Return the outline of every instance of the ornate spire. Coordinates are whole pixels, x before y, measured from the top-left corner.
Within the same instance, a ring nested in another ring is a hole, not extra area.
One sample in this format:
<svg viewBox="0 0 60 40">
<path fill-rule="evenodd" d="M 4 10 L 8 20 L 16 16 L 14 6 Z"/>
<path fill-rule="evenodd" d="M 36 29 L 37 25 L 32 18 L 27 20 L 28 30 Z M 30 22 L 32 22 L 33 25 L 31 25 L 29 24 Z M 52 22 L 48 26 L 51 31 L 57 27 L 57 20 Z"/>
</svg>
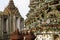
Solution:
<svg viewBox="0 0 60 40">
<path fill-rule="evenodd" d="M 9 4 L 14 4 L 13 0 L 10 0 Z"/>
<path fill-rule="evenodd" d="M 9 5 L 8 5 L 10 8 L 13 7 L 11 8 L 15 7 L 13 0 L 10 0 Z"/>
<path fill-rule="evenodd" d="M 8 14 L 14 10 L 16 9 L 16 8 L 14 4 L 13 0 L 10 0 L 8 5 L 5 9 L 4 12 Z"/>
<path fill-rule="evenodd" d="M 5 8 L 4 12 L 7 14 L 11 13 L 16 14 L 20 12 L 18 10 L 15 6 L 13 0 L 10 0 L 9 3 L 9 5 Z"/>
</svg>

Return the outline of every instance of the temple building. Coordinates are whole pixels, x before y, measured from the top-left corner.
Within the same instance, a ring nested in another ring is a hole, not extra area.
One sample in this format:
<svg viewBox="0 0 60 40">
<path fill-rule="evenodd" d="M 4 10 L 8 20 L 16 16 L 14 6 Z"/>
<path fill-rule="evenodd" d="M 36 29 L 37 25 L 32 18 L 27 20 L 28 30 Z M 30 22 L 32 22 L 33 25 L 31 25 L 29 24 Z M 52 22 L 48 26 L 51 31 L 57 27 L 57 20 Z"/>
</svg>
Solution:
<svg viewBox="0 0 60 40">
<path fill-rule="evenodd" d="M 24 20 L 22 16 L 20 14 L 18 8 L 16 8 L 16 6 L 14 4 L 13 0 L 10 0 L 8 5 L 4 10 L 2 13 L 0 10 L 0 37 L 5 40 L 4 38 L 6 38 L 6 35 L 10 35 L 12 33 L 17 29 L 20 31 L 24 28 Z"/>
<path fill-rule="evenodd" d="M 38 39 L 45 40 L 58 40 L 59 39 L 60 40 L 59 37 L 60 39 L 60 0 L 30 0 L 30 6 L 29 4 L 30 9 L 29 13 L 27 15 L 27 19 L 25 21 L 25 25 L 27 30 L 31 30 L 37 35 L 37 39 L 40 38 Z"/>
</svg>

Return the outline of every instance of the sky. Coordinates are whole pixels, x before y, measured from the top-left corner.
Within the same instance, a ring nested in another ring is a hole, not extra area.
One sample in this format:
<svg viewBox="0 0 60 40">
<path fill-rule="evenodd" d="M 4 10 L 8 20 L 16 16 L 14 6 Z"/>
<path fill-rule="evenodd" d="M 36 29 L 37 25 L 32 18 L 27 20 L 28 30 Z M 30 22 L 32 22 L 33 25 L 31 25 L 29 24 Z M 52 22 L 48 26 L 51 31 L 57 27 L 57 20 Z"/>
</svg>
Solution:
<svg viewBox="0 0 60 40">
<path fill-rule="evenodd" d="M 27 18 L 26 15 L 29 11 L 31 9 L 28 7 L 30 3 L 30 0 L 13 0 L 15 4 L 15 5 L 18 9 L 22 17 L 25 19 Z M 10 0 L 0 0 L 0 11 L 4 11 L 4 10 L 7 6 Z"/>
</svg>

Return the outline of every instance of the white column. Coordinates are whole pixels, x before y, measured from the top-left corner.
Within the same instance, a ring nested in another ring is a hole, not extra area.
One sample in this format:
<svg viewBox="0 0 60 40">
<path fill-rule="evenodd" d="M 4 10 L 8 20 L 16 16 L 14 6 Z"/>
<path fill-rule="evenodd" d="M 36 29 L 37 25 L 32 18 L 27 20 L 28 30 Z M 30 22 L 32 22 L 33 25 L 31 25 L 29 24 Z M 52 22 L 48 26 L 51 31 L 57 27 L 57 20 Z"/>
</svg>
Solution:
<svg viewBox="0 0 60 40">
<path fill-rule="evenodd" d="M 16 19 L 14 15 L 13 18 L 13 31 L 15 31 L 16 26 L 15 22 L 16 23 L 15 21 Z"/>
<path fill-rule="evenodd" d="M 8 32 L 9 31 L 8 28 L 8 19 L 6 19 L 6 31 Z"/>
<path fill-rule="evenodd" d="M 19 30 L 20 32 L 20 18 L 18 18 L 17 21 L 17 27 Z"/>
</svg>

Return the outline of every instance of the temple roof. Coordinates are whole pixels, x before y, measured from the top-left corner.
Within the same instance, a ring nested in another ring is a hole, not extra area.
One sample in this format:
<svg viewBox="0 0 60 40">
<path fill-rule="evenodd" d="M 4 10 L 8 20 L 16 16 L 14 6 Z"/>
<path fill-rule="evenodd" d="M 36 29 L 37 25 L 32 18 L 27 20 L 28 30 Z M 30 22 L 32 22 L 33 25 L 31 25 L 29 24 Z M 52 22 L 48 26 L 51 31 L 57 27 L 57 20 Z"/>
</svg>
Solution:
<svg viewBox="0 0 60 40">
<path fill-rule="evenodd" d="M 6 7 L 4 11 L 6 15 L 11 14 L 20 15 L 21 16 L 19 12 L 18 8 L 15 7 L 13 0 L 10 0 L 8 6 Z"/>
<path fill-rule="evenodd" d="M 8 7 L 11 8 L 15 8 L 15 6 L 13 0 L 10 0 Z"/>
</svg>

